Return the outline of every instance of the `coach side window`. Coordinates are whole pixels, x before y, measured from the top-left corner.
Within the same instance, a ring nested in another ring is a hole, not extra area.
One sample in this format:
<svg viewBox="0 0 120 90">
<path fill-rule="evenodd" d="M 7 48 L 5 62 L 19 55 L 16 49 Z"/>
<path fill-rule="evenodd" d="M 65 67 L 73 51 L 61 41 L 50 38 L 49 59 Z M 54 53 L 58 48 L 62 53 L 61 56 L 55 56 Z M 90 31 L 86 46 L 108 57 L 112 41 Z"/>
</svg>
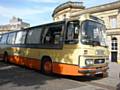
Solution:
<svg viewBox="0 0 120 90">
<path fill-rule="evenodd" d="M 25 31 L 19 31 L 18 33 L 17 31 L 16 41 L 15 39 L 15 44 L 24 44 L 25 42 L 26 33 L 28 32 Z"/>
<path fill-rule="evenodd" d="M 28 33 L 26 41 L 27 44 L 40 44 L 41 42 L 40 43 L 41 39 L 42 28 L 37 28 L 35 29 L 29 30 Z"/>
<path fill-rule="evenodd" d="M 14 44 L 15 40 L 16 32 L 12 33 L 9 33 L 7 43 L 10 44 Z"/>
<path fill-rule="evenodd" d="M 1 41 L 2 35 L 0 35 L 0 43 Z"/>
<path fill-rule="evenodd" d="M 45 42 L 43 43 L 48 44 L 60 44 L 61 37 L 62 25 L 57 26 L 49 27 L 45 37 Z"/>
<path fill-rule="evenodd" d="M 0 43 L 2 44 L 6 44 L 7 38 L 8 38 L 8 34 L 4 34 L 3 36 L 2 34 L 1 42 Z"/>
<path fill-rule="evenodd" d="M 77 21 L 70 21 L 67 26 L 66 38 L 65 43 L 68 44 L 77 44 L 79 40 L 78 41 L 79 36 L 78 38 L 79 34 L 79 22 Z"/>
</svg>

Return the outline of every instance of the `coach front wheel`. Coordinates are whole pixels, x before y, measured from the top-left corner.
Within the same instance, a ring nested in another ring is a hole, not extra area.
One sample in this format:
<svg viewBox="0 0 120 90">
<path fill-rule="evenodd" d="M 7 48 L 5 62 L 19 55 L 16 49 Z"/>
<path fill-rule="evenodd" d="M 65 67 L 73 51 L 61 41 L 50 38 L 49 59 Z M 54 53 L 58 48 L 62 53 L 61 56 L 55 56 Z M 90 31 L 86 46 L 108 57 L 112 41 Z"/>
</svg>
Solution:
<svg viewBox="0 0 120 90">
<path fill-rule="evenodd" d="M 6 52 L 3 57 L 3 61 L 8 62 L 8 54 Z"/>
<path fill-rule="evenodd" d="M 47 75 L 51 75 L 52 73 L 52 61 L 48 58 L 44 58 L 43 62 L 42 63 L 41 71 L 45 74 Z"/>
</svg>

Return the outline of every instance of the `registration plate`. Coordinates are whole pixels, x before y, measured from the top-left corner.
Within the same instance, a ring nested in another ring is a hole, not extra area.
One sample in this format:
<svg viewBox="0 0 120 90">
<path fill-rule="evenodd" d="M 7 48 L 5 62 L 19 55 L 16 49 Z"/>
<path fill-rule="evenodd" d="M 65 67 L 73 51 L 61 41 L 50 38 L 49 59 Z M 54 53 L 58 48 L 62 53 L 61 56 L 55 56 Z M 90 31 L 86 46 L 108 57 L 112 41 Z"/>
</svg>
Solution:
<svg viewBox="0 0 120 90">
<path fill-rule="evenodd" d="M 100 70 L 99 68 L 96 72 L 96 74 L 101 74 L 102 72 L 101 68 Z"/>
<path fill-rule="evenodd" d="M 96 74 L 101 74 L 103 72 L 96 72 Z"/>
</svg>

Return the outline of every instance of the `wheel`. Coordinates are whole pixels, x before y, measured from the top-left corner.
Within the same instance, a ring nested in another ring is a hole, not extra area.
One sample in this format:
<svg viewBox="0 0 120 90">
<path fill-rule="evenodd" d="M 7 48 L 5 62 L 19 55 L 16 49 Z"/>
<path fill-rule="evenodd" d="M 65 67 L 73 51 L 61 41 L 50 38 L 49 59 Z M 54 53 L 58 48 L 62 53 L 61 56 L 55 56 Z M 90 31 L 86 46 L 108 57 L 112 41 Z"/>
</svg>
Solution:
<svg viewBox="0 0 120 90">
<path fill-rule="evenodd" d="M 43 60 L 41 69 L 42 73 L 46 74 L 47 75 L 51 75 L 52 73 L 52 61 L 48 58 L 44 58 L 44 60 Z"/>
<path fill-rule="evenodd" d="M 3 61 L 8 62 L 8 54 L 6 52 L 3 57 Z"/>
</svg>

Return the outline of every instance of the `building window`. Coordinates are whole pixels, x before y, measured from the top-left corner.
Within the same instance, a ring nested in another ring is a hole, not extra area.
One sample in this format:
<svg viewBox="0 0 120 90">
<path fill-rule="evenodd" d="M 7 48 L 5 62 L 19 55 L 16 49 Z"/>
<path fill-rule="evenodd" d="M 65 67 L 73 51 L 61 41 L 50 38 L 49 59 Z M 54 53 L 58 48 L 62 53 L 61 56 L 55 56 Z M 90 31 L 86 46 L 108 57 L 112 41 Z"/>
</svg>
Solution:
<svg viewBox="0 0 120 90">
<path fill-rule="evenodd" d="M 109 18 L 110 22 L 110 28 L 117 28 L 117 16 L 115 14 L 114 16 L 110 16 Z"/>
<path fill-rule="evenodd" d="M 111 44 L 112 48 L 110 49 L 115 50 L 117 50 L 117 40 L 114 36 L 114 38 L 112 38 L 112 43 Z"/>
<path fill-rule="evenodd" d="M 57 17 L 56 20 L 59 20 L 59 17 Z"/>
<path fill-rule="evenodd" d="M 66 14 L 63 15 L 64 21 L 66 18 Z"/>
</svg>

